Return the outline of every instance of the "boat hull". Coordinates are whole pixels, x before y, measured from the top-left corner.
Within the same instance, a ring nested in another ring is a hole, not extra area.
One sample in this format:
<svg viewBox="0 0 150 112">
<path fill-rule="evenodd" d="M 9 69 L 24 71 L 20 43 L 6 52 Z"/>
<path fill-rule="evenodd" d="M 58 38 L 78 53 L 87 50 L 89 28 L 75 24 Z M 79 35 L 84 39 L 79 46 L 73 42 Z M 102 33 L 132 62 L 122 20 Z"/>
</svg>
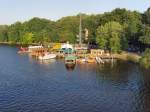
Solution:
<svg viewBox="0 0 150 112">
<path fill-rule="evenodd" d="M 76 62 L 79 63 L 86 63 L 86 59 L 82 58 L 84 59 L 77 59 Z"/>
<path fill-rule="evenodd" d="M 88 58 L 87 63 L 96 63 L 96 60 L 94 59 L 89 59 Z"/>
<path fill-rule="evenodd" d="M 21 54 L 26 54 L 30 52 L 28 51 L 19 51 L 16 53 Z"/>
<path fill-rule="evenodd" d="M 72 55 L 68 56 L 66 56 L 65 59 L 65 65 L 68 70 L 73 70 L 75 67 L 76 61 L 76 57 Z"/>
<path fill-rule="evenodd" d="M 45 60 L 52 59 L 56 58 L 56 55 L 54 54 L 48 54 L 44 56 L 39 56 L 40 61 L 41 60 Z"/>
</svg>

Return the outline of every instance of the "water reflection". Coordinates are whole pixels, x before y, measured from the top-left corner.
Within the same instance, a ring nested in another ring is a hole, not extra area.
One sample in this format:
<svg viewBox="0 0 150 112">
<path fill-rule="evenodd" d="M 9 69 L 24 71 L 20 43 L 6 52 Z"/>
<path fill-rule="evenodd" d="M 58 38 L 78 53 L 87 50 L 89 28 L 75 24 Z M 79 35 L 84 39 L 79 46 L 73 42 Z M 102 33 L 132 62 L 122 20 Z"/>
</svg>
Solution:
<svg viewBox="0 0 150 112">
<path fill-rule="evenodd" d="M 132 98 L 132 102 L 131 103 L 132 107 L 131 108 L 131 112 L 138 112 L 136 111 L 143 112 L 149 112 L 150 110 L 150 74 L 150 70 L 144 70 L 139 71 L 140 69 L 140 67 L 136 65 L 136 66 L 133 67 L 133 63 L 127 62 L 117 61 L 117 63 L 114 63 L 113 69 L 112 67 L 109 63 L 102 65 L 97 66 L 97 77 L 101 80 L 105 80 L 105 84 L 107 80 L 109 82 L 113 85 L 113 86 L 118 88 L 119 89 L 124 90 L 128 90 L 129 94 Z"/>
<path fill-rule="evenodd" d="M 141 82 L 141 84 L 142 82 L 141 87 L 139 87 L 140 90 L 138 98 L 137 96 L 137 101 L 141 99 L 142 100 L 140 104 L 138 104 L 142 107 L 141 111 L 144 112 L 149 112 L 150 110 L 150 69 L 148 70 L 147 70 L 143 68 L 141 71 L 142 78 Z"/>
<path fill-rule="evenodd" d="M 41 64 L 48 65 L 55 62 L 57 60 L 55 59 L 51 59 L 47 60 L 39 60 L 37 61 Z"/>
<path fill-rule="evenodd" d="M 114 62 L 112 67 L 112 63 L 111 62 L 109 63 L 101 64 L 97 66 L 96 67 L 97 75 L 101 77 L 105 77 L 105 80 L 117 81 L 122 82 L 122 81 L 126 82 L 128 80 L 128 76 L 130 75 L 129 73 L 132 69 L 132 64 L 128 64 L 128 66 L 123 66 L 129 62 L 124 62 L 117 60 L 119 61 Z"/>
<path fill-rule="evenodd" d="M 65 65 L 67 71 L 73 71 L 75 69 L 75 65 L 74 67 L 69 67 Z"/>
<path fill-rule="evenodd" d="M 87 70 L 92 71 L 93 71 L 97 65 L 98 64 L 92 63 L 78 63 L 77 65 L 79 69 L 79 70 L 84 71 L 89 71 Z"/>
</svg>

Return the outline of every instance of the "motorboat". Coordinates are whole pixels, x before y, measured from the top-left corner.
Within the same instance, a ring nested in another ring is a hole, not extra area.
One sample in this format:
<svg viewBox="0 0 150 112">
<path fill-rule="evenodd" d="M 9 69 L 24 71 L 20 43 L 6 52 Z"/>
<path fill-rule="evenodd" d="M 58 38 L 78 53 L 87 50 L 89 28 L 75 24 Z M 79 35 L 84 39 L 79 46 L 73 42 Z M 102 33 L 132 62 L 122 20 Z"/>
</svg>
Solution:
<svg viewBox="0 0 150 112">
<path fill-rule="evenodd" d="M 32 52 L 33 50 L 43 48 L 43 46 L 41 45 L 39 46 L 29 46 L 28 48 L 28 52 Z"/>
<path fill-rule="evenodd" d="M 87 61 L 87 63 L 96 63 L 96 60 L 93 58 L 89 58 L 85 61 Z"/>
<path fill-rule="evenodd" d="M 18 50 L 18 54 L 22 54 L 29 53 L 28 48 L 24 47 L 20 47 L 19 52 Z"/>
<path fill-rule="evenodd" d="M 52 59 L 56 58 L 56 54 L 50 53 L 44 53 L 44 55 L 40 55 L 38 58 L 41 60 L 45 60 Z"/>
<path fill-rule="evenodd" d="M 80 63 L 84 63 L 88 60 L 85 58 L 80 58 L 76 60 L 76 62 Z"/>
<path fill-rule="evenodd" d="M 71 69 L 75 67 L 76 61 L 76 57 L 71 55 L 69 55 L 65 57 L 65 65 L 67 69 Z"/>
</svg>

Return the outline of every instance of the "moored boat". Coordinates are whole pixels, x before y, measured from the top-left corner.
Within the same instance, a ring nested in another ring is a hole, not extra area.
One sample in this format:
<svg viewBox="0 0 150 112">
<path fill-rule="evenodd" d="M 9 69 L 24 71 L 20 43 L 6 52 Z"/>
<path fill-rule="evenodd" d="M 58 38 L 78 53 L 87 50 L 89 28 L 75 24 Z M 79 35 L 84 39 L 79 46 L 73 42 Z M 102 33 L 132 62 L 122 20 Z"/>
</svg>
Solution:
<svg viewBox="0 0 150 112">
<path fill-rule="evenodd" d="M 30 52 L 28 50 L 28 48 L 24 47 L 20 47 L 19 52 L 18 50 L 18 54 L 22 54 Z"/>
<path fill-rule="evenodd" d="M 84 58 L 80 58 L 76 60 L 76 62 L 81 63 L 85 63 L 86 61 L 86 59 Z"/>
<path fill-rule="evenodd" d="M 53 59 L 56 58 L 56 54 L 48 53 L 44 53 L 44 55 L 40 55 L 38 58 L 38 59 L 43 60 Z"/>
<path fill-rule="evenodd" d="M 96 60 L 93 58 L 89 58 L 85 61 L 87 61 L 87 63 L 96 63 Z"/>
<path fill-rule="evenodd" d="M 94 58 L 90 58 L 86 57 L 87 58 L 80 58 L 76 60 L 78 63 L 96 63 L 96 60 Z"/>
<path fill-rule="evenodd" d="M 33 52 L 33 50 L 38 49 L 40 49 L 44 47 L 41 45 L 39 46 L 29 46 L 28 49 L 29 52 Z"/>
<path fill-rule="evenodd" d="M 72 55 L 69 55 L 65 57 L 65 65 L 67 69 L 73 69 L 75 67 L 76 61 L 76 57 Z"/>
</svg>

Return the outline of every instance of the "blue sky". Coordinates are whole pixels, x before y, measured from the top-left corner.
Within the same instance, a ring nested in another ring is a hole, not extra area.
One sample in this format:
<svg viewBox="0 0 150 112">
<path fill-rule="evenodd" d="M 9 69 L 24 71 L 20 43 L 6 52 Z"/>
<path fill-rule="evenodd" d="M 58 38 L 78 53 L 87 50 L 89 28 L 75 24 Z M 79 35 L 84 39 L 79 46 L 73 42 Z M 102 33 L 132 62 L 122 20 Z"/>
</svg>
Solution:
<svg viewBox="0 0 150 112">
<path fill-rule="evenodd" d="M 13 23 L 17 21 L 25 21 L 31 19 L 32 17 L 36 17 L 47 18 L 52 20 L 56 20 L 61 18 L 62 17 L 71 15 L 75 15 L 79 13 L 80 12 L 90 14 L 94 14 L 106 12 L 110 11 L 116 8 L 125 8 L 131 10 L 136 10 L 142 12 L 144 12 L 149 6 L 150 8 L 150 0 L 0 0 L 0 24 L 9 24 Z"/>
</svg>

